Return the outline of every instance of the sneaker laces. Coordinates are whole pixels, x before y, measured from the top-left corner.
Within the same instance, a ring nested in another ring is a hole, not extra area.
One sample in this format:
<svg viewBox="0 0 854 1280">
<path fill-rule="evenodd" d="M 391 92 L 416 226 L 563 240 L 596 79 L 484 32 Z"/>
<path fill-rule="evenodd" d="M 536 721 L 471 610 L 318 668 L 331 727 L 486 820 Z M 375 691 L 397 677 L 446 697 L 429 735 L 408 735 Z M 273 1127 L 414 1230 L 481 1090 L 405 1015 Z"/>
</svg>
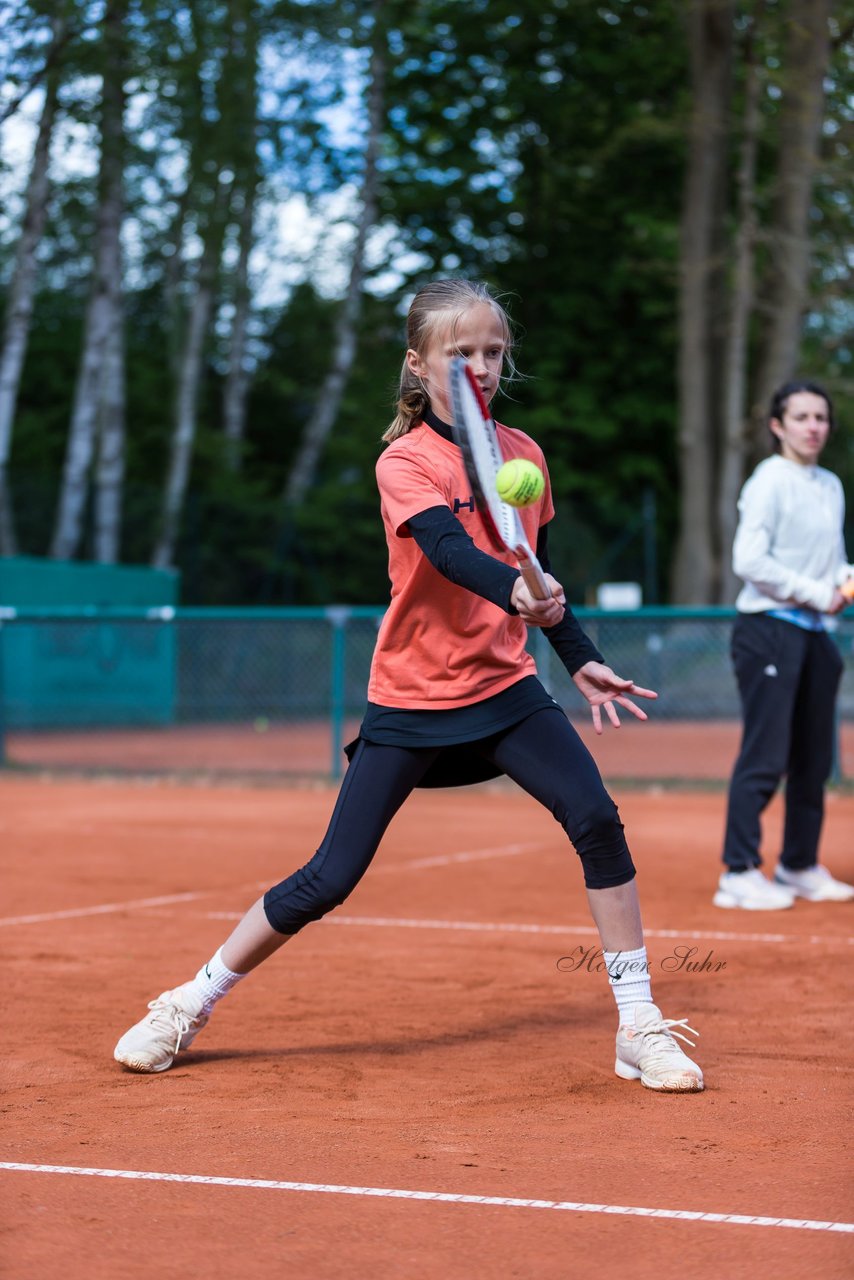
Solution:
<svg viewBox="0 0 854 1280">
<path fill-rule="evenodd" d="M 151 1024 L 175 1032 L 177 1037 L 174 1046 L 175 1054 L 179 1051 L 182 1038 L 191 1028 L 194 1019 L 183 1009 L 175 1003 L 158 998 L 148 1003 L 148 1008 L 152 1011 Z"/>
<path fill-rule="evenodd" d="M 686 1018 L 677 1020 L 661 1018 L 658 1021 L 646 1026 L 635 1029 L 644 1037 L 662 1035 L 680 1039 L 691 1047 L 695 1047 L 695 1043 L 680 1031 L 675 1029 L 680 1027 L 697 1037 L 700 1033 L 689 1026 Z M 662 1051 L 666 1048 L 666 1041 L 659 1046 Z M 673 1045 L 677 1050 L 679 1045 Z"/>
</svg>

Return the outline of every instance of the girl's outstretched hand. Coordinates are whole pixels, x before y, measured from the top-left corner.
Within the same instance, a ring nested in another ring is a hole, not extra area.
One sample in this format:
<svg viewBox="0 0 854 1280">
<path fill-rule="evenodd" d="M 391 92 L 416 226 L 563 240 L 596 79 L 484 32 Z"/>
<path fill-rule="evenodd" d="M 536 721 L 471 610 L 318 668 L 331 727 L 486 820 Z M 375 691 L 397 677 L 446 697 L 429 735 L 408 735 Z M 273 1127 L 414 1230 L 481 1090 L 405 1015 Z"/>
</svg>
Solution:
<svg viewBox="0 0 854 1280">
<path fill-rule="evenodd" d="M 641 720 L 647 720 L 647 715 L 627 695 L 656 700 L 658 695 L 655 691 L 636 686 L 633 681 L 618 677 L 610 667 L 595 661 L 590 661 L 580 668 L 571 678 L 590 705 L 594 728 L 597 734 L 602 734 L 601 706 L 605 708 L 608 718 L 615 727 L 619 727 L 621 723 L 614 703 L 622 707 Z"/>
</svg>

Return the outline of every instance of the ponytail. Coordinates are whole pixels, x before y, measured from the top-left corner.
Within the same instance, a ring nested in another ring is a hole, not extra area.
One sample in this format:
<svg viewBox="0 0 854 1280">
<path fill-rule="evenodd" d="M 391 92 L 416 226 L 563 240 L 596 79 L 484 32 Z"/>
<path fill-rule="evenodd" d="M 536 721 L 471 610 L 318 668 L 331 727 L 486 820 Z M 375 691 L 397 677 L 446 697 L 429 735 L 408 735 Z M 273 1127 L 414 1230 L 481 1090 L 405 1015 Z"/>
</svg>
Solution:
<svg viewBox="0 0 854 1280">
<path fill-rule="evenodd" d="M 405 361 L 401 374 L 396 416 L 381 437 L 384 443 L 389 443 L 410 431 L 421 420 L 430 400 L 419 378 L 410 371 Z"/>
</svg>

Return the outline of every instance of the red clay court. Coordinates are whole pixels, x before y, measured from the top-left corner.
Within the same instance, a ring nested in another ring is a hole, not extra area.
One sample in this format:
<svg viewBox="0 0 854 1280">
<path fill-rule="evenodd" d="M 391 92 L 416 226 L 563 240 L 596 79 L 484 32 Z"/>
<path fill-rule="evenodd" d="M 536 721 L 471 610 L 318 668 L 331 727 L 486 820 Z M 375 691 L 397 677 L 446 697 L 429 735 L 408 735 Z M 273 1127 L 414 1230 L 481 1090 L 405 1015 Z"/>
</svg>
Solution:
<svg viewBox="0 0 854 1280">
<path fill-rule="evenodd" d="M 576 859 L 550 816 L 508 785 L 415 794 L 395 820 L 371 871 L 342 909 L 298 937 L 226 999 L 194 1046 L 163 1076 L 133 1076 L 111 1060 L 116 1039 L 160 991 L 191 976 L 260 891 L 314 851 L 334 801 L 333 789 L 22 776 L 0 777 L 4 851 L 5 1105 L 3 1274 L 13 1280 L 152 1276 L 451 1277 L 568 1277 L 589 1266 L 599 1278 L 850 1277 L 854 1269 L 854 1212 L 849 1145 L 853 1034 L 842 983 L 852 955 L 854 908 L 800 903 L 790 912 L 752 915 L 712 907 L 723 812 L 723 792 L 614 787 L 639 869 L 655 996 L 667 1017 L 684 1017 L 701 1032 L 694 1052 L 708 1080 L 703 1095 L 659 1096 L 613 1076 L 615 1008 L 592 949 L 597 946 Z M 835 874 L 854 880 L 854 796 L 830 794 L 823 856 Z M 781 814 L 775 805 L 765 826 L 771 851 Z"/>
<path fill-rule="evenodd" d="M 265 719 L 258 722 L 169 725 L 159 728 L 49 730 L 8 732 L 6 740 L 7 759 L 13 764 L 31 769 L 203 774 L 254 779 L 329 775 L 333 754 L 330 729 L 327 721 L 271 722 Z M 684 784 L 692 782 L 725 784 L 738 751 L 741 725 L 734 720 L 662 720 L 653 718 L 641 724 L 625 714 L 618 732 L 610 727 L 598 738 L 587 715 L 573 721 L 609 781 L 625 780 Z M 839 728 L 839 765 L 842 779 L 854 779 L 854 721 L 843 721 Z M 358 718 L 342 725 L 342 741 L 346 743 L 358 733 Z"/>
</svg>

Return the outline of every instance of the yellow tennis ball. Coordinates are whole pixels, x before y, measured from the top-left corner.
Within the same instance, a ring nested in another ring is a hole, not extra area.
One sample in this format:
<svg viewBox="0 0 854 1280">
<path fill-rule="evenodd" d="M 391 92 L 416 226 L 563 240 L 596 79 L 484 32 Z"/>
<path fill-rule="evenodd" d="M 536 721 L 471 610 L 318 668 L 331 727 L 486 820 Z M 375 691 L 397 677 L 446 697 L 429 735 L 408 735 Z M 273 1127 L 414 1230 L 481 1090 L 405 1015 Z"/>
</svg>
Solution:
<svg viewBox="0 0 854 1280">
<path fill-rule="evenodd" d="M 542 472 L 536 464 L 526 459 L 509 459 L 499 470 L 496 477 L 496 488 L 501 500 L 515 507 L 524 507 L 537 501 L 543 494 L 545 487 L 545 480 Z"/>
</svg>

